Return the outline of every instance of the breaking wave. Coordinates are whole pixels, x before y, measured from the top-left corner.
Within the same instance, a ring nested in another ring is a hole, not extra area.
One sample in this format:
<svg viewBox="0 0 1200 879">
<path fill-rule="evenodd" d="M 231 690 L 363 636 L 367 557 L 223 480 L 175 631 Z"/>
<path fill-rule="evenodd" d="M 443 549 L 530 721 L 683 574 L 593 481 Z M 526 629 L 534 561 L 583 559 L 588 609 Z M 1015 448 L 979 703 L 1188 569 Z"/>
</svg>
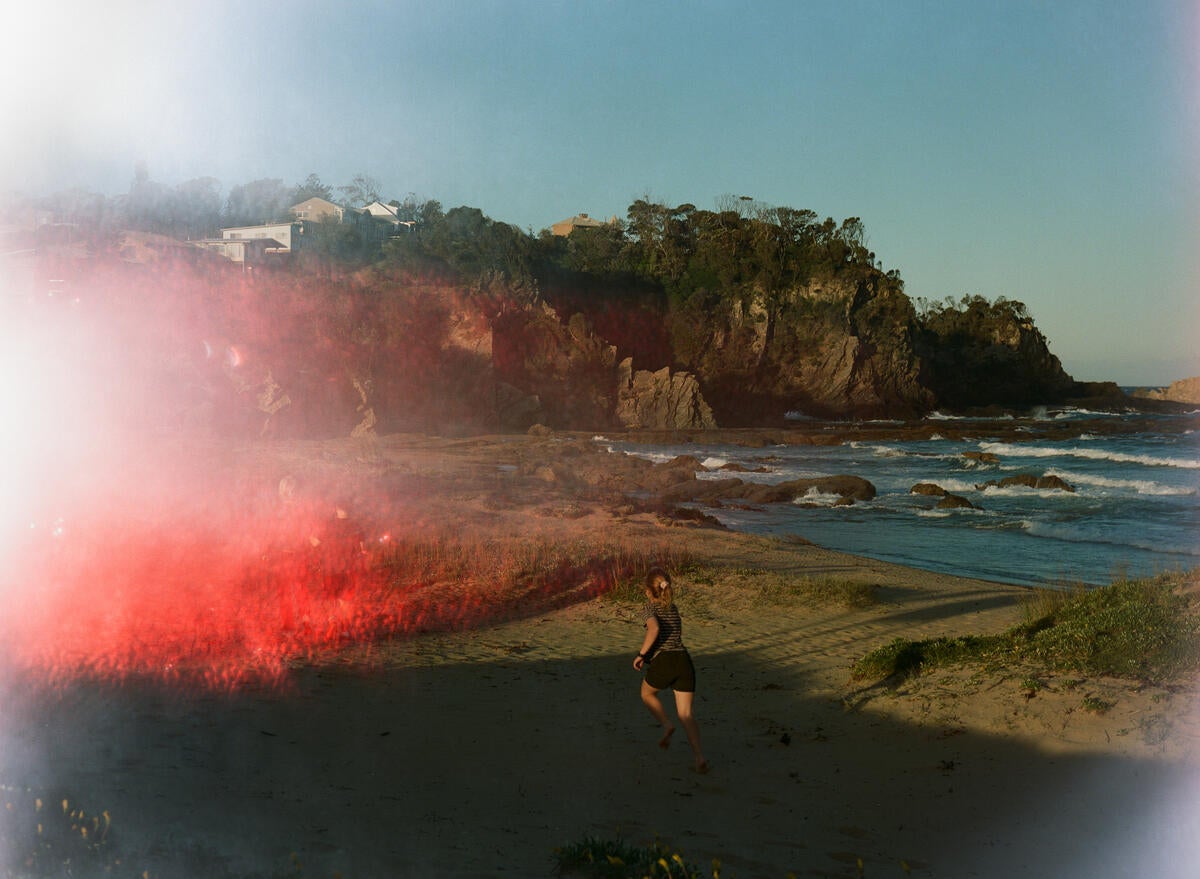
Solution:
<svg viewBox="0 0 1200 879">
<path fill-rule="evenodd" d="M 793 504 L 801 506 L 811 506 L 832 507 L 842 500 L 841 495 L 833 493 L 823 493 L 814 487 L 808 490 L 804 495 L 793 500 Z"/>
<path fill-rule="evenodd" d="M 959 421 L 963 422 L 984 421 L 1011 421 L 1015 420 L 1014 416 L 1010 414 L 1006 414 L 999 416 L 961 416 L 942 413 L 939 411 L 935 411 L 925 416 L 926 420 L 933 421 Z"/>
<path fill-rule="evenodd" d="M 1200 547 L 1165 547 L 1155 542 L 1136 539 L 1106 539 L 1085 534 L 1070 526 L 1057 523 L 1036 521 L 1025 523 L 1025 532 L 1031 536 L 1078 544 L 1087 544 L 1137 549 L 1190 558 L 1200 557 Z"/>
<path fill-rule="evenodd" d="M 980 450 L 1003 456 L 1014 457 L 1043 458 L 1072 457 L 1090 460 L 1179 468 L 1184 469 L 1200 469 L 1200 460 L 1188 458 L 1165 457 L 1141 454 L 1133 454 L 1110 450 L 1072 447 L 1059 448 L 994 442 L 981 442 Z"/>
<path fill-rule="evenodd" d="M 1133 491 L 1139 494 L 1155 496 L 1188 496 L 1197 494 L 1196 488 L 1183 486 L 1169 486 L 1149 480 L 1123 479 L 1099 475 L 1085 474 L 1052 469 L 1047 471 L 1047 475 L 1057 476 L 1074 485 L 1085 485 L 1100 488 L 1107 488 Z"/>
</svg>

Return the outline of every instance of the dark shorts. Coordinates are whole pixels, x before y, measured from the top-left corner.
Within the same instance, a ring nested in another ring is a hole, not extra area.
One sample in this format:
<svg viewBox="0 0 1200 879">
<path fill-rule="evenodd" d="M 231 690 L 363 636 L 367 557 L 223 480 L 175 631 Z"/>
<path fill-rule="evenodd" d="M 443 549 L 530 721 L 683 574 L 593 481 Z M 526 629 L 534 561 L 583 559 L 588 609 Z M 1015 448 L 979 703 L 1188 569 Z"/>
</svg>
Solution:
<svg viewBox="0 0 1200 879">
<path fill-rule="evenodd" d="M 679 692 L 695 693 L 695 668 L 687 650 L 660 651 L 646 667 L 645 682 L 657 690 L 669 688 Z"/>
</svg>

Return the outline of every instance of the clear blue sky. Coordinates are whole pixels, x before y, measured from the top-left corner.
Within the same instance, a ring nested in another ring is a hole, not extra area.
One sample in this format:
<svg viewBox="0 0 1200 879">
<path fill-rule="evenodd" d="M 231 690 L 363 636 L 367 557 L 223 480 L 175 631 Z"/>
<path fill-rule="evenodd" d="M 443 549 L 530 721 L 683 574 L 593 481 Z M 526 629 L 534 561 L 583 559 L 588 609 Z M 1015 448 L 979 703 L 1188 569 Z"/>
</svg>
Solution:
<svg viewBox="0 0 1200 879">
<path fill-rule="evenodd" d="M 464 203 L 534 232 L 576 212 L 621 216 L 638 196 L 711 208 L 721 194 L 738 194 L 840 218 L 861 216 L 872 248 L 887 267 L 899 269 L 914 299 L 975 294 L 1024 300 L 1069 372 L 1081 379 L 1157 384 L 1200 372 L 1200 13 L 1192 0 L 1048 2 L 547 2 L 435 0 L 359 3 L 114 2 L 50 3 L 12 13 L 0 38 L 1 188 L 41 193 L 78 185 L 110 194 L 126 191 L 138 159 L 163 184 L 211 174 L 228 187 L 265 176 L 296 183 L 313 171 L 335 187 L 362 171 L 383 182 L 386 197 L 435 197 L 448 208 Z"/>
</svg>

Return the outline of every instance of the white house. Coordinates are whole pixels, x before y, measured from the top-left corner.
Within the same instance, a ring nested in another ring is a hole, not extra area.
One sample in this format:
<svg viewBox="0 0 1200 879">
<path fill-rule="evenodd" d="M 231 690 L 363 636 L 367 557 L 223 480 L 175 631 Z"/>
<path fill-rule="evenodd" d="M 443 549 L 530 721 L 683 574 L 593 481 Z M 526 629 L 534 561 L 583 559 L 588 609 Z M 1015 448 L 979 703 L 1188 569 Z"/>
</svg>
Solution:
<svg viewBox="0 0 1200 879">
<path fill-rule="evenodd" d="M 400 221 L 397 214 L 397 210 L 396 206 L 385 204 L 377 200 L 365 206 L 363 210 L 374 218 L 388 221 L 397 225 Z"/>
<path fill-rule="evenodd" d="M 388 222 L 394 227 L 405 227 L 410 229 L 417 224 L 414 220 L 401 220 L 398 216 L 398 208 L 393 205 L 385 204 L 377 200 L 363 207 L 364 212 L 377 220 Z"/>
<path fill-rule="evenodd" d="M 273 239 L 278 247 L 274 249 L 269 248 L 266 252 L 281 253 L 292 253 L 300 246 L 300 240 L 303 230 L 302 224 L 297 222 L 238 227 L 221 228 L 221 238 L 228 241 L 262 239 Z"/>
<path fill-rule="evenodd" d="M 265 262 L 268 254 L 280 254 L 289 253 L 282 243 L 272 238 L 265 238 L 217 239 L 203 239 L 190 242 L 193 246 L 216 253 L 235 263 L 243 265 L 255 265 Z"/>
</svg>

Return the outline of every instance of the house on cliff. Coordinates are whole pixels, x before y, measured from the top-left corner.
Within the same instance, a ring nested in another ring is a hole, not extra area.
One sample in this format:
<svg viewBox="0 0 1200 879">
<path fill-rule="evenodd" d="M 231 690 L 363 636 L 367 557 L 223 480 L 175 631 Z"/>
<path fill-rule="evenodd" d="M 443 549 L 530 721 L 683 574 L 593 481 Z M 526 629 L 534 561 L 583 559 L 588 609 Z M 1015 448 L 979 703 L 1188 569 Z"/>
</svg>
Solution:
<svg viewBox="0 0 1200 879">
<path fill-rule="evenodd" d="M 618 219 L 614 216 L 607 222 L 592 218 L 585 212 L 551 225 L 551 233 L 556 236 L 568 236 L 577 228 L 599 228 L 607 225 L 616 226 Z"/>
<path fill-rule="evenodd" d="M 291 253 L 290 248 L 272 237 L 255 237 L 253 238 L 227 238 L 203 239 L 190 242 L 193 246 L 215 253 L 236 264 L 241 265 L 245 268 L 268 264 Z"/>
<path fill-rule="evenodd" d="M 377 200 L 363 207 L 363 212 L 368 214 L 376 220 L 387 223 L 392 226 L 394 230 L 400 230 L 405 231 L 410 230 L 417 224 L 412 220 L 401 220 L 398 215 L 398 209 L 395 205 L 385 204 Z"/>
<path fill-rule="evenodd" d="M 343 222 L 347 209 L 323 198 L 313 197 L 290 207 L 289 211 L 298 221 L 326 221 Z"/>
</svg>

